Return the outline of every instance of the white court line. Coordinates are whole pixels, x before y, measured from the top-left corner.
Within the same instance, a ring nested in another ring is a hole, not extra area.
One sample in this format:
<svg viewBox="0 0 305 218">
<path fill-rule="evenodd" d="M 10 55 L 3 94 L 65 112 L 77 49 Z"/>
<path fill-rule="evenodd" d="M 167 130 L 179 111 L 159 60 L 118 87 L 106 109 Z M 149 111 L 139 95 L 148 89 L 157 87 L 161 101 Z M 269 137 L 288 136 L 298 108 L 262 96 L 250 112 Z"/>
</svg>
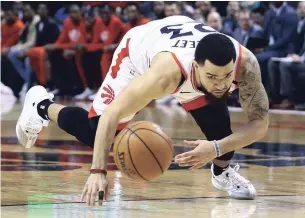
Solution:
<svg viewBox="0 0 305 218">
<path fill-rule="evenodd" d="M 280 114 L 295 115 L 301 115 L 305 116 L 305 111 L 291 110 L 285 110 L 273 109 L 269 109 L 269 113 L 274 114 Z M 243 111 L 242 108 L 232 107 L 228 107 L 229 109 L 229 111 L 234 112 L 241 112 Z"/>
</svg>

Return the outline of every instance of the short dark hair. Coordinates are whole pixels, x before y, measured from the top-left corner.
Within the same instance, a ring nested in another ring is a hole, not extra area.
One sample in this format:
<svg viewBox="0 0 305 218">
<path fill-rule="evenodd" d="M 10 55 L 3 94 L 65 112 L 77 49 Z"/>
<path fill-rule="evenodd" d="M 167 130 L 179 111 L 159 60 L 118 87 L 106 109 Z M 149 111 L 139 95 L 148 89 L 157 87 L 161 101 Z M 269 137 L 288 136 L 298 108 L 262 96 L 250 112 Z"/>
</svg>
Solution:
<svg viewBox="0 0 305 218">
<path fill-rule="evenodd" d="M 208 60 L 215 65 L 220 66 L 224 66 L 229 63 L 233 58 L 234 63 L 236 59 L 236 54 L 235 47 L 232 41 L 226 36 L 222 34 L 216 33 L 212 33 L 202 38 L 199 42 L 196 48 L 195 53 L 195 60 L 200 64 L 204 64 L 205 60 Z"/>
</svg>

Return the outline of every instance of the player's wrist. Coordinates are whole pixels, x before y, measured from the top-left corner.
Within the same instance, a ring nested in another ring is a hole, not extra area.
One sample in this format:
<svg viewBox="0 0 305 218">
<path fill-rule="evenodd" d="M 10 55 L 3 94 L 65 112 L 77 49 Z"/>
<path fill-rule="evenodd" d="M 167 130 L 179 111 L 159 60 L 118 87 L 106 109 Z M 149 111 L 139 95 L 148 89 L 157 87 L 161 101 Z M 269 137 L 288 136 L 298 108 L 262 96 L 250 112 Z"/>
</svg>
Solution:
<svg viewBox="0 0 305 218">
<path fill-rule="evenodd" d="M 219 143 L 217 140 L 215 140 L 211 141 L 212 144 L 215 152 L 215 156 L 217 157 L 221 156 L 221 153 Z"/>
<path fill-rule="evenodd" d="M 107 176 L 107 170 L 103 169 L 95 168 L 91 168 L 90 170 L 90 174 L 102 174 L 106 176 Z"/>
</svg>

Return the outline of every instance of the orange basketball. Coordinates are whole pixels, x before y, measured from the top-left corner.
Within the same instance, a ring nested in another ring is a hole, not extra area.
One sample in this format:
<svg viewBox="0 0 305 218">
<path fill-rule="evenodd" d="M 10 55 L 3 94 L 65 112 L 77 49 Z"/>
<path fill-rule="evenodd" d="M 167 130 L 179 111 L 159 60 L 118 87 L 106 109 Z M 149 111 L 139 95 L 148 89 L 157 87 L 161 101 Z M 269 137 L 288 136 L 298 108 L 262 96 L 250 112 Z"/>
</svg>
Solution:
<svg viewBox="0 0 305 218">
<path fill-rule="evenodd" d="M 122 173 L 123 173 L 134 180 L 141 181 L 151 181 L 157 178 L 168 169 L 173 157 L 173 147 L 168 136 L 163 132 L 159 125 L 148 121 L 139 121 L 131 124 L 121 131 L 117 136 L 114 143 L 113 152 L 114 159 L 116 164 Z"/>
</svg>

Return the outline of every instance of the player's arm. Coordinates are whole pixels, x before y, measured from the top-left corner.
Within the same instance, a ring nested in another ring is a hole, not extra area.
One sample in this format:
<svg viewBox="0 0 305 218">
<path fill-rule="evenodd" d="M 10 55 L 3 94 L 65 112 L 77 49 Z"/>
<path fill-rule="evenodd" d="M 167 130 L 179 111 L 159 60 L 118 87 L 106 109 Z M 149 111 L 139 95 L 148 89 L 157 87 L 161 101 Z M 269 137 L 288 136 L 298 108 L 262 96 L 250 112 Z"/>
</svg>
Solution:
<svg viewBox="0 0 305 218">
<path fill-rule="evenodd" d="M 180 69 L 170 53 L 158 53 L 153 60 L 151 68 L 147 72 L 133 80 L 114 100 L 107 108 L 101 117 L 98 126 L 95 139 L 92 167 L 92 169 L 106 169 L 109 150 L 112 143 L 113 143 L 116 129 L 120 119 L 127 117 L 136 113 L 145 107 L 150 102 L 154 99 L 162 97 L 173 93 L 179 84 L 181 77 Z"/>
<path fill-rule="evenodd" d="M 239 97 L 241 105 L 243 109 L 247 116 L 248 122 L 239 130 L 235 132 L 231 135 L 219 141 L 220 151 L 222 155 L 226 153 L 243 147 L 250 144 L 263 138 L 266 133 L 268 129 L 269 119 L 268 114 L 269 104 L 267 95 L 265 90 L 261 81 L 261 75 L 260 68 L 258 62 L 256 58 L 251 52 L 244 48 L 243 51 L 243 55 L 244 57 L 241 66 L 238 87 L 239 85 Z"/>
</svg>

